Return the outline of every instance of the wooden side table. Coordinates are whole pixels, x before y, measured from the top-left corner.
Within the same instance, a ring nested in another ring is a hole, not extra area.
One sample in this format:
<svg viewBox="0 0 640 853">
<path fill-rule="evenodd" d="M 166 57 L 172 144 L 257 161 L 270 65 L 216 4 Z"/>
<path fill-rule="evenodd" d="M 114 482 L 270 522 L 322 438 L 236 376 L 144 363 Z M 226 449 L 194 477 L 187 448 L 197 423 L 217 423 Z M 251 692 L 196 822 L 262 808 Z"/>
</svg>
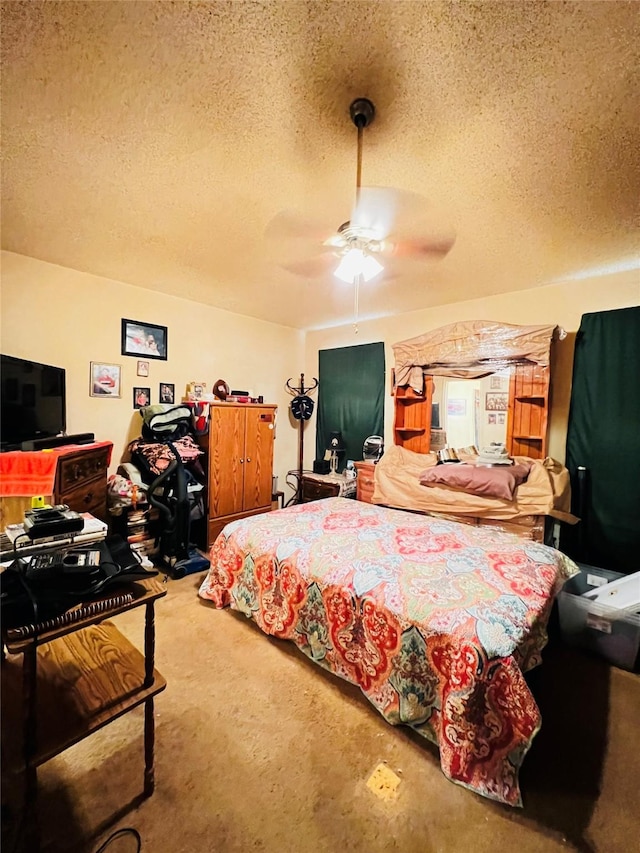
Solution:
<svg viewBox="0 0 640 853">
<path fill-rule="evenodd" d="M 144 704 L 144 770 L 143 797 L 149 797 L 154 791 L 154 697 L 166 688 L 166 681 L 154 667 L 155 639 L 154 604 L 167 593 L 165 584 L 153 577 L 148 580 L 123 585 L 72 609 L 57 620 L 60 624 L 50 627 L 46 622 L 35 636 L 29 625 L 18 629 L 2 629 L 2 744 L 4 772 L 25 772 L 25 824 L 31 832 L 29 849 L 37 850 L 39 845 L 37 822 L 37 767 L 137 706 Z M 144 654 L 137 650 L 108 618 L 145 605 Z"/>
<path fill-rule="evenodd" d="M 303 503 L 325 498 L 338 496 L 345 497 L 355 497 L 356 491 L 355 480 L 347 478 L 340 474 L 320 474 L 304 473 L 302 477 L 302 495 L 301 502 Z"/>
<path fill-rule="evenodd" d="M 371 503 L 374 489 L 375 463 L 367 461 L 356 461 L 354 464 L 357 474 L 357 500 Z"/>
</svg>

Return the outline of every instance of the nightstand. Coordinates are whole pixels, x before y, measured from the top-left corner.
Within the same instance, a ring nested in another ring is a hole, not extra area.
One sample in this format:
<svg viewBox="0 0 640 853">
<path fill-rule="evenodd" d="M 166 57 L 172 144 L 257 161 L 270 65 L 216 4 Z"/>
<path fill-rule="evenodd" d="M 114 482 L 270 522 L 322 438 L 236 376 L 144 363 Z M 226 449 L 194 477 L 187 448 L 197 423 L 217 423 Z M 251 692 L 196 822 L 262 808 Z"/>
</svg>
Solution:
<svg viewBox="0 0 640 853">
<path fill-rule="evenodd" d="M 325 498 L 338 496 L 351 498 L 355 498 L 356 494 L 356 483 L 355 479 L 349 479 L 340 474 L 321 474 L 303 473 L 302 479 L 301 502 L 305 503 Z"/>
<path fill-rule="evenodd" d="M 371 503 L 374 489 L 375 463 L 367 461 L 356 461 L 354 464 L 357 474 L 357 492 L 356 496 L 358 500 L 365 502 Z"/>
</svg>

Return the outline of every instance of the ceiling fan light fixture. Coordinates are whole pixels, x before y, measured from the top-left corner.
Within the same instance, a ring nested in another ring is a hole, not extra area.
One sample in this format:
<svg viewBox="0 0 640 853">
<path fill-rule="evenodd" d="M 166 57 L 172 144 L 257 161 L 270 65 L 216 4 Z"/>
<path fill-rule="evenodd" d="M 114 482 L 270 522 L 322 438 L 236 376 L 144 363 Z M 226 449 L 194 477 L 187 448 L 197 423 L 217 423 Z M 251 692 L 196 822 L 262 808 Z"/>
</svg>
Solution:
<svg viewBox="0 0 640 853">
<path fill-rule="evenodd" d="M 383 271 L 384 267 L 374 258 L 359 248 L 351 248 L 344 255 L 334 273 L 335 276 L 344 282 L 349 284 L 354 283 L 360 275 L 366 283 Z"/>
</svg>

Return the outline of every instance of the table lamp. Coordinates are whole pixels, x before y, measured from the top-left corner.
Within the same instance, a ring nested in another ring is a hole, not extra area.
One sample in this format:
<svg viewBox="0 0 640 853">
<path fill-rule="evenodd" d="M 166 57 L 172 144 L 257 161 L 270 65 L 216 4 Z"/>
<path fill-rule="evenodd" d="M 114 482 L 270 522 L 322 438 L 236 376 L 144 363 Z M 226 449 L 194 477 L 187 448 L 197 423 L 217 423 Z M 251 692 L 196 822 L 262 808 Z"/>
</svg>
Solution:
<svg viewBox="0 0 640 853">
<path fill-rule="evenodd" d="M 326 448 L 330 453 L 330 474 L 337 474 L 338 454 L 346 450 L 340 431 L 334 431 L 329 433 L 329 438 L 327 442 Z"/>
</svg>

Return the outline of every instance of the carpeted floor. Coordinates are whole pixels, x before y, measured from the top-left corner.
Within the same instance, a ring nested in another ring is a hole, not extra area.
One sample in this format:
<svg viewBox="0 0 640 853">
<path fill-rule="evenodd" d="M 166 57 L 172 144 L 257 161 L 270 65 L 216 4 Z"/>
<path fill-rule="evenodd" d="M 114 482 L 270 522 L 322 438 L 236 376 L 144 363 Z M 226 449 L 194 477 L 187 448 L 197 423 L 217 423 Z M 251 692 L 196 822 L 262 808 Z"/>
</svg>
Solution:
<svg viewBox="0 0 640 853">
<path fill-rule="evenodd" d="M 640 848 L 640 754 L 637 739 L 640 716 L 640 678 L 550 641 L 543 666 L 531 674 L 531 685 L 542 711 L 543 725 L 521 770 L 524 809 L 514 809 L 491 802 L 449 782 L 440 771 L 436 749 L 409 730 L 390 727 L 356 689 L 324 672 L 287 643 L 269 638 L 241 614 L 216 610 L 196 597 L 201 575 L 192 575 L 168 584 L 168 595 L 156 605 L 156 663 L 169 685 L 156 701 L 156 792 L 103 832 L 95 832 L 141 793 L 143 765 L 143 710 L 135 710 L 43 766 L 39 772 L 41 825 L 44 852 L 95 851 L 115 827 L 133 826 L 142 836 L 142 853 L 342 853 L 476 853 L 582 851 L 626 853 Z M 366 781 L 378 763 L 385 762 L 401 779 L 396 799 L 383 801 L 368 789 Z M 137 610 L 117 618 L 121 630 L 141 647 L 143 639 L 143 610 Z M 108 853 L 134 853 L 133 838 L 123 837 L 110 844 Z"/>
</svg>

